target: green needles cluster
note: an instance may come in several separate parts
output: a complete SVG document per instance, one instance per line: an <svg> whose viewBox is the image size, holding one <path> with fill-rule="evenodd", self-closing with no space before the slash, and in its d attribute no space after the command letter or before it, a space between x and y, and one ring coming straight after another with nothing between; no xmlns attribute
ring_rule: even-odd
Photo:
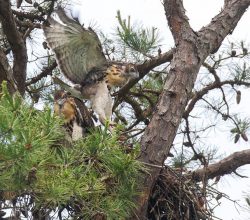
<svg viewBox="0 0 250 220"><path fill-rule="evenodd" d="M0 100L0 187L2 198L4 198L5 192L12 192L13 198L21 198L25 195L33 199L30 205L37 207L37 208L46 207L46 211L58 210L64 206L66 210L70 207L71 212L68 212L68 218L79 216L84 219L90 219L99 214L103 215L108 219L124 219L135 205L133 201L134 196L138 194L138 189L137 178L143 166L130 154L125 153L121 144L118 140L118 134L109 134L107 129L94 131L85 138L77 142L73 143L71 147L64 147L59 143L63 143L64 135L62 127L62 120L54 116L49 108L39 111L24 103L22 98L18 95L11 96L7 91L6 84L3 84ZM12 200L6 197L5 200Z"/></svg>

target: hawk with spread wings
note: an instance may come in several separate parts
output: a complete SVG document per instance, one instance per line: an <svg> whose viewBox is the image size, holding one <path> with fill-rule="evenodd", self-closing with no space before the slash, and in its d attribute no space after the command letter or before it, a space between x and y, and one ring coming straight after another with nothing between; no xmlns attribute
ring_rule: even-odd
<svg viewBox="0 0 250 220"><path fill-rule="evenodd" d="M103 124L110 120L112 112L112 99L110 93L110 89L115 86L123 86L132 78L137 78L138 74L135 65L131 64L108 61L102 51L102 47L99 39L97 35L90 27L87 29L81 26L79 22L68 17L62 8L58 8L55 12L60 20L59 22L53 18L48 18L50 25L44 25L43 29L48 45L54 52L61 72L71 81L76 84L80 84L80 90L83 98L90 100L93 110L98 114L100 122Z"/></svg>

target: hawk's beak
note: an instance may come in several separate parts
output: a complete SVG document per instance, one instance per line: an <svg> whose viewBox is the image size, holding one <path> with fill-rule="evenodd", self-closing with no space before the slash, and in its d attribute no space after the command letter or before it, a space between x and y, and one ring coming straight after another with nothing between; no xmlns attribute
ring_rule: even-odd
<svg viewBox="0 0 250 220"><path fill-rule="evenodd" d="M135 79L139 78L139 72L137 71L131 71L129 74L131 79Z"/></svg>
<svg viewBox="0 0 250 220"><path fill-rule="evenodd" d="M127 76L128 76L127 81L125 84L127 84L131 81L136 80L134 79L139 79L139 72L137 71L132 71L130 72L129 72Z"/></svg>

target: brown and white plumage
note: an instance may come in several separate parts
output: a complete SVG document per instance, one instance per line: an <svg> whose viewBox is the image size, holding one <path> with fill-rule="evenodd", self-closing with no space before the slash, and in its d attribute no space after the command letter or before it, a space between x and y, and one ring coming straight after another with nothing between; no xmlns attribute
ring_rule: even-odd
<svg viewBox="0 0 250 220"><path fill-rule="evenodd" d="M80 25L78 21L71 19L67 16L61 7L54 12L58 15L60 22L52 18L47 19L51 25L43 27L44 32L48 45L55 53L58 65L62 73L70 80L74 83L81 85L81 92L83 97L90 100L93 110L97 113L102 124L109 120L112 113L112 100L109 89L113 87L125 85L129 79L138 77L138 73L133 64L126 64L114 62L108 62L105 57L102 51L102 47L99 39L96 33L90 28L87 29Z"/></svg>
<svg viewBox="0 0 250 220"><path fill-rule="evenodd" d="M72 97L69 95L64 91L60 90L55 93L54 98L54 110L55 114L60 116L64 118L64 127L67 132L72 140L77 140L83 137L89 130L90 129L94 127L94 124L90 115L85 105L79 99Z"/></svg>
<svg viewBox="0 0 250 220"><path fill-rule="evenodd" d="M74 83L83 84L85 79L91 71L100 70L104 68L107 64L106 58L102 52L101 44L98 37L92 29L86 29L80 25L77 21L71 19L67 16L62 8L58 8L55 12L63 23L63 24L59 22L52 18L48 19L50 26L44 26L43 28L46 39L50 48L52 48L55 53L59 67L63 74ZM88 76L91 78L91 75Z"/></svg>

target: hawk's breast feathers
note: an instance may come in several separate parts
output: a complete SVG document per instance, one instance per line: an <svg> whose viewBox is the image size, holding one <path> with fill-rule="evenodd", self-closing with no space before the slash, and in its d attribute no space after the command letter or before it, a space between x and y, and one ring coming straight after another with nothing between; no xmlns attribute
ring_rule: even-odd
<svg viewBox="0 0 250 220"><path fill-rule="evenodd" d="M64 91L60 90L55 93L54 98L54 111L56 115L61 116L63 117L64 121L64 127L65 129L73 140L76 140L84 136L87 131L91 128L95 126L90 115L87 109L83 103L79 100L77 98L71 97Z"/></svg>

